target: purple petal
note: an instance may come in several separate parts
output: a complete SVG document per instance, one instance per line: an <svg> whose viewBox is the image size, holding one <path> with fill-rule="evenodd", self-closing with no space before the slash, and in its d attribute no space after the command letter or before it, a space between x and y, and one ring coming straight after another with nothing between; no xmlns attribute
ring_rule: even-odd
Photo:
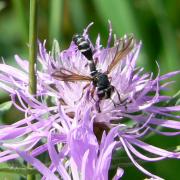
<svg viewBox="0 0 180 180"><path fill-rule="evenodd" d="M171 72L164 75L160 76L160 81L165 80L174 76L178 74L180 74L180 71L173 71L175 72Z"/></svg>
<svg viewBox="0 0 180 180"><path fill-rule="evenodd" d="M22 69L23 70L27 72L29 72L29 64L27 60L23 60L17 55L15 55L15 59L17 63Z"/></svg>
<svg viewBox="0 0 180 180"><path fill-rule="evenodd" d="M48 138L48 145L49 155L51 159L57 170L64 180L65 179L69 180L71 179L62 163L61 164L61 160L58 155L56 151L53 143L52 142L52 138L51 133L50 131Z"/></svg>
<svg viewBox="0 0 180 180"><path fill-rule="evenodd" d="M124 173L124 170L120 168L118 168L114 177L113 176L113 180L120 180Z"/></svg>
<svg viewBox="0 0 180 180"><path fill-rule="evenodd" d="M180 153L171 152L157 147L153 146L143 142L136 139L134 139L128 138L128 142L130 142L130 143L135 145L147 151L156 155L157 155L168 158L176 158L178 157Z"/></svg>
<svg viewBox="0 0 180 180"><path fill-rule="evenodd" d="M134 165L141 171L145 174L149 176L159 180L163 180L163 179L149 172L137 163L132 156L129 151L127 147L125 142L124 142L123 138L120 138L120 140L128 156L131 160Z"/></svg>
<svg viewBox="0 0 180 180"><path fill-rule="evenodd" d="M20 151L16 149L16 151L19 155L21 157L24 159L30 164L34 167L44 176L48 179L58 180L57 176L53 173L42 163L37 159L32 157L31 155L26 152Z"/></svg>

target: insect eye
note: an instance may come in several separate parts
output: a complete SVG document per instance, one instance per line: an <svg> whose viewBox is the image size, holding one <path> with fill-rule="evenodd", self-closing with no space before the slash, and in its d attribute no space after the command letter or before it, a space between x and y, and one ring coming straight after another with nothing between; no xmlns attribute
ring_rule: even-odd
<svg viewBox="0 0 180 180"><path fill-rule="evenodd" d="M93 80L96 84L98 81L98 77L95 76L93 79Z"/></svg>

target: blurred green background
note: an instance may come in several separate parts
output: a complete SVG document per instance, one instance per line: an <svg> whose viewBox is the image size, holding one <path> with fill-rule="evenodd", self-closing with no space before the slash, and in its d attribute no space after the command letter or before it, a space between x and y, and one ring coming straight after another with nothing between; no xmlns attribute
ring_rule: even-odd
<svg viewBox="0 0 180 180"><path fill-rule="evenodd" d="M38 37L42 42L45 38L47 41L47 49L51 47L54 38L58 40L62 50L68 47L74 33L81 33L86 26L91 22L95 22L93 26L90 30L90 37L94 42L99 32L100 34L103 45L106 45L108 34L108 20L111 20L113 28L113 32L120 36L124 35L126 33L133 33L137 39L142 40L143 44L140 56L138 62L140 66L144 66L146 71L152 71L157 75L157 68L156 61L160 64L161 74L180 69L180 4L180 0L94 0L48 0L38 0ZM23 58L28 58L28 38L29 4L29 0L0 0L0 56L4 58L7 63L15 65L14 58L14 54L18 54ZM176 160L168 160L160 162L148 164L150 163L143 164L147 169L169 180L176 180L180 179L180 163ZM160 147L171 149L180 142L178 138L166 138L161 136L149 139L147 141ZM0 112L0 118L1 122L6 122L10 123L15 121L22 116L11 107L10 111L4 112ZM146 177L130 164L129 166L125 167L125 175L123 179L142 179ZM171 80L176 80L170 91L171 95L179 90L180 77L177 77ZM0 101L1 103L9 99L8 95L1 91L0 92Z"/></svg>

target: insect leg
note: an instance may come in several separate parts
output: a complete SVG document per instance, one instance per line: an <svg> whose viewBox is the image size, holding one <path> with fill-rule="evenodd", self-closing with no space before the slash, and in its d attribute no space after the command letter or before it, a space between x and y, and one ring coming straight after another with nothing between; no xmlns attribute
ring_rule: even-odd
<svg viewBox="0 0 180 180"><path fill-rule="evenodd" d="M118 97L119 103L120 104L115 103L113 99L111 98L110 98L115 108L118 104L119 106L122 102L121 101L120 95L117 89L113 86L111 86L112 90L115 91L116 91Z"/></svg>
<svg viewBox="0 0 180 180"><path fill-rule="evenodd" d="M124 105L124 106L127 111L127 107L128 101L127 103L127 98L126 98L123 100L122 100L118 91L115 87L112 87L116 92L118 96L119 102L119 104L117 104L111 99L115 107L118 105Z"/></svg>
<svg viewBox="0 0 180 180"><path fill-rule="evenodd" d="M76 101L75 100L75 104L82 99L82 98L84 94L85 89L91 84L90 83L86 84L83 88L83 92L80 98Z"/></svg>
<svg viewBox="0 0 180 180"><path fill-rule="evenodd" d="M98 112L100 113L101 112L100 107L100 99L96 100L94 97L94 93L96 88L94 85L93 87L90 94L91 94L91 98L95 101L95 106Z"/></svg>
<svg viewBox="0 0 180 180"><path fill-rule="evenodd" d="M100 100L96 101L95 105L98 112L100 113L101 112L100 105Z"/></svg>

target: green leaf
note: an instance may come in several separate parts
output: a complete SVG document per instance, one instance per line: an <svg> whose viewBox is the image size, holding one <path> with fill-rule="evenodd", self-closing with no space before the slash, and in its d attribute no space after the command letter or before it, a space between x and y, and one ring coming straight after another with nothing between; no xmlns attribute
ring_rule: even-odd
<svg viewBox="0 0 180 180"><path fill-rule="evenodd" d="M49 38L50 42L55 38L59 40L62 38L62 27L63 13L64 9L63 7L64 1L58 0L52 0L54 1L50 1L50 12L49 29Z"/></svg>
<svg viewBox="0 0 180 180"><path fill-rule="evenodd" d="M108 0L94 0L93 3L94 3L94 7L98 9L97 10L100 15L100 17L105 24L107 24L107 19L111 20L113 27L113 29L119 34L133 33L132 32L136 35L134 36L139 36L139 30L136 18L136 14L133 13L133 10L132 5L130 1L122 0L121 1L117 0L110 1Z"/></svg>
<svg viewBox="0 0 180 180"><path fill-rule="evenodd" d="M26 12L26 8L24 0L12 0L12 2L14 14L16 21L17 25L15 29L18 29L17 33L18 32L21 39L22 43L26 42L28 38L28 28Z"/></svg>
<svg viewBox="0 0 180 180"><path fill-rule="evenodd" d="M176 102L175 105L180 105L180 89L173 97L175 100L176 98Z"/></svg>
<svg viewBox="0 0 180 180"><path fill-rule="evenodd" d="M169 106L180 105L180 90L174 95L173 96L166 104L166 106Z"/></svg>
<svg viewBox="0 0 180 180"><path fill-rule="evenodd" d="M1 104L0 105L0 112L8 111L11 107L12 105L12 101L8 101L6 102L5 102Z"/></svg>
<svg viewBox="0 0 180 180"><path fill-rule="evenodd" d="M84 5L85 5L84 1L82 0L78 0L74 1L71 1L69 4L69 8L71 16L72 22L73 26L74 25L77 32L82 32L82 30L86 25L87 27L87 12ZM88 23L90 23L89 21Z"/></svg>
<svg viewBox="0 0 180 180"><path fill-rule="evenodd" d="M0 5L0 11L4 9L6 6L5 2L2 2L1 0Z"/></svg>
<svg viewBox="0 0 180 180"><path fill-rule="evenodd" d="M3 179L5 178L3 177L7 177L4 179L13 180L18 180L21 178L19 177L24 177L28 175L28 174L32 175L36 175L40 173L36 170L36 169L23 166L22 165L21 163L17 161L16 162L12 162L15 160L13 160L12 159L11 164L7 163L0 163L0 180Z"/></svg>
<svg viewBox="0 0 180 180"><path fill-rule="evenodd" d="M0 168L0 173L16 174L26 175L29 174L34 174L32 175L39 173L33 168L21 168L15 167L17 168L13 167L9 167L5 168Z"/></svg>
<svg viewBox="0 0 180 180"><path fill-rule="evenodd" d="M178 145L175 150L176 152L180 152L180 145Z"/></svg>
<svg viewBox="0 0 180 180"><path fill-rule="evenodd" d="M52 47L51 54L56 61L59 57L60 51L60 47L58 42L55 38L53 41Z"/></svg>

